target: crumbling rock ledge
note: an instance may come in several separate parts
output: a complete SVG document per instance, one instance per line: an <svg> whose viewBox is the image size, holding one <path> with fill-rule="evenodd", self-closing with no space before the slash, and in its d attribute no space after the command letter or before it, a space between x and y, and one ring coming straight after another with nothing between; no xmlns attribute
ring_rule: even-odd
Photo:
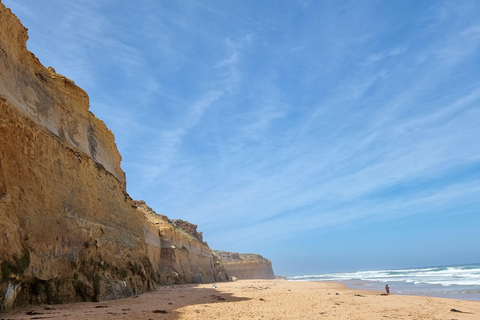
<svg viewBox="0 0 480 320"><path fill-rule="evenodd" d="M158 282L163 285L226 281L227 277L225 271L212 252L207 243L202 241L201 233L197 232L197 226L182 220L171 220L166 216L157 214L143 201L134 201L138 211L144 215L147 223L145 225L145 236L148 254L154 268L158 275Z"/></svg>

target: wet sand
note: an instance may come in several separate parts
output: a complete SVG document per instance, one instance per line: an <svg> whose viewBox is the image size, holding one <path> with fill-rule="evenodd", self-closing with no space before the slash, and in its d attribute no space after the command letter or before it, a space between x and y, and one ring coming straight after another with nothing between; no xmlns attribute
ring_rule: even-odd
<svg viewBox="0 0 480 320"><path fill-rule="evenodd" d="M0 319L123 319L147 320L152 319L320 319L421 319L476 320L480 319L480 302L417 296L382 295L382 292L347 289L343 284L327 282L297 282L278 280L243 280L235 282L217 283L217 288L213 288L212 284L190 285L183 285L160 287L155 291L124 299L94 303L78 303L58 305L42 305L19 308L12 312L0 314Z"/></svg>

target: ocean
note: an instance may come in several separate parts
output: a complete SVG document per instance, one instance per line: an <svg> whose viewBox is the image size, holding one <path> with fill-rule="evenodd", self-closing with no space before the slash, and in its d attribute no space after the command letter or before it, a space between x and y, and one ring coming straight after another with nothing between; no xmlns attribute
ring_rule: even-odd
<svg viewBox="0 0 480 320"><path fill-rule="evenodd" d="M390 293L401 295L418 295L434 297L452 298L454 299L480 301L480 263L464 265L416 268L384 270L360 271L348 273L332 273L316 275L292 276L287 279L297 281L333 281L346 284L350 288L355 289L384 291L385 285L388 284L390 288Z"/></svg>

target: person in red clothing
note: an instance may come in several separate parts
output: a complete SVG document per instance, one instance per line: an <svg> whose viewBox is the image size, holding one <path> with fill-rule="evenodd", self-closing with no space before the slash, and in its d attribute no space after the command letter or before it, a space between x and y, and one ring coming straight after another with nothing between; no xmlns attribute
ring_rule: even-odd
<svg viewBox="0 0 480 320"><path fill-rule="evenodd" d="M387 294L390 294L390 290L388 284L385 286L385 290Z"/></svg>

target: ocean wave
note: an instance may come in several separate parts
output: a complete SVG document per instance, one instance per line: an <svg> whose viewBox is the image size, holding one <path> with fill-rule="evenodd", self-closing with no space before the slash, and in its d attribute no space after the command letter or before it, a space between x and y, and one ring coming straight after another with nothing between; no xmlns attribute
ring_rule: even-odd
<svg viewBox="0 0 480 320"><path fill-rule="evenodd" d="M446 286L458 285L463 286L480 286L480 263L474 265L435 267L402 269L382 270L359 271L348 273L333 273L314 275L293 276L288 279L298 281L339 281L358 280L382 282L400 282L409 283L414 285L423 284Z"/></svg>

